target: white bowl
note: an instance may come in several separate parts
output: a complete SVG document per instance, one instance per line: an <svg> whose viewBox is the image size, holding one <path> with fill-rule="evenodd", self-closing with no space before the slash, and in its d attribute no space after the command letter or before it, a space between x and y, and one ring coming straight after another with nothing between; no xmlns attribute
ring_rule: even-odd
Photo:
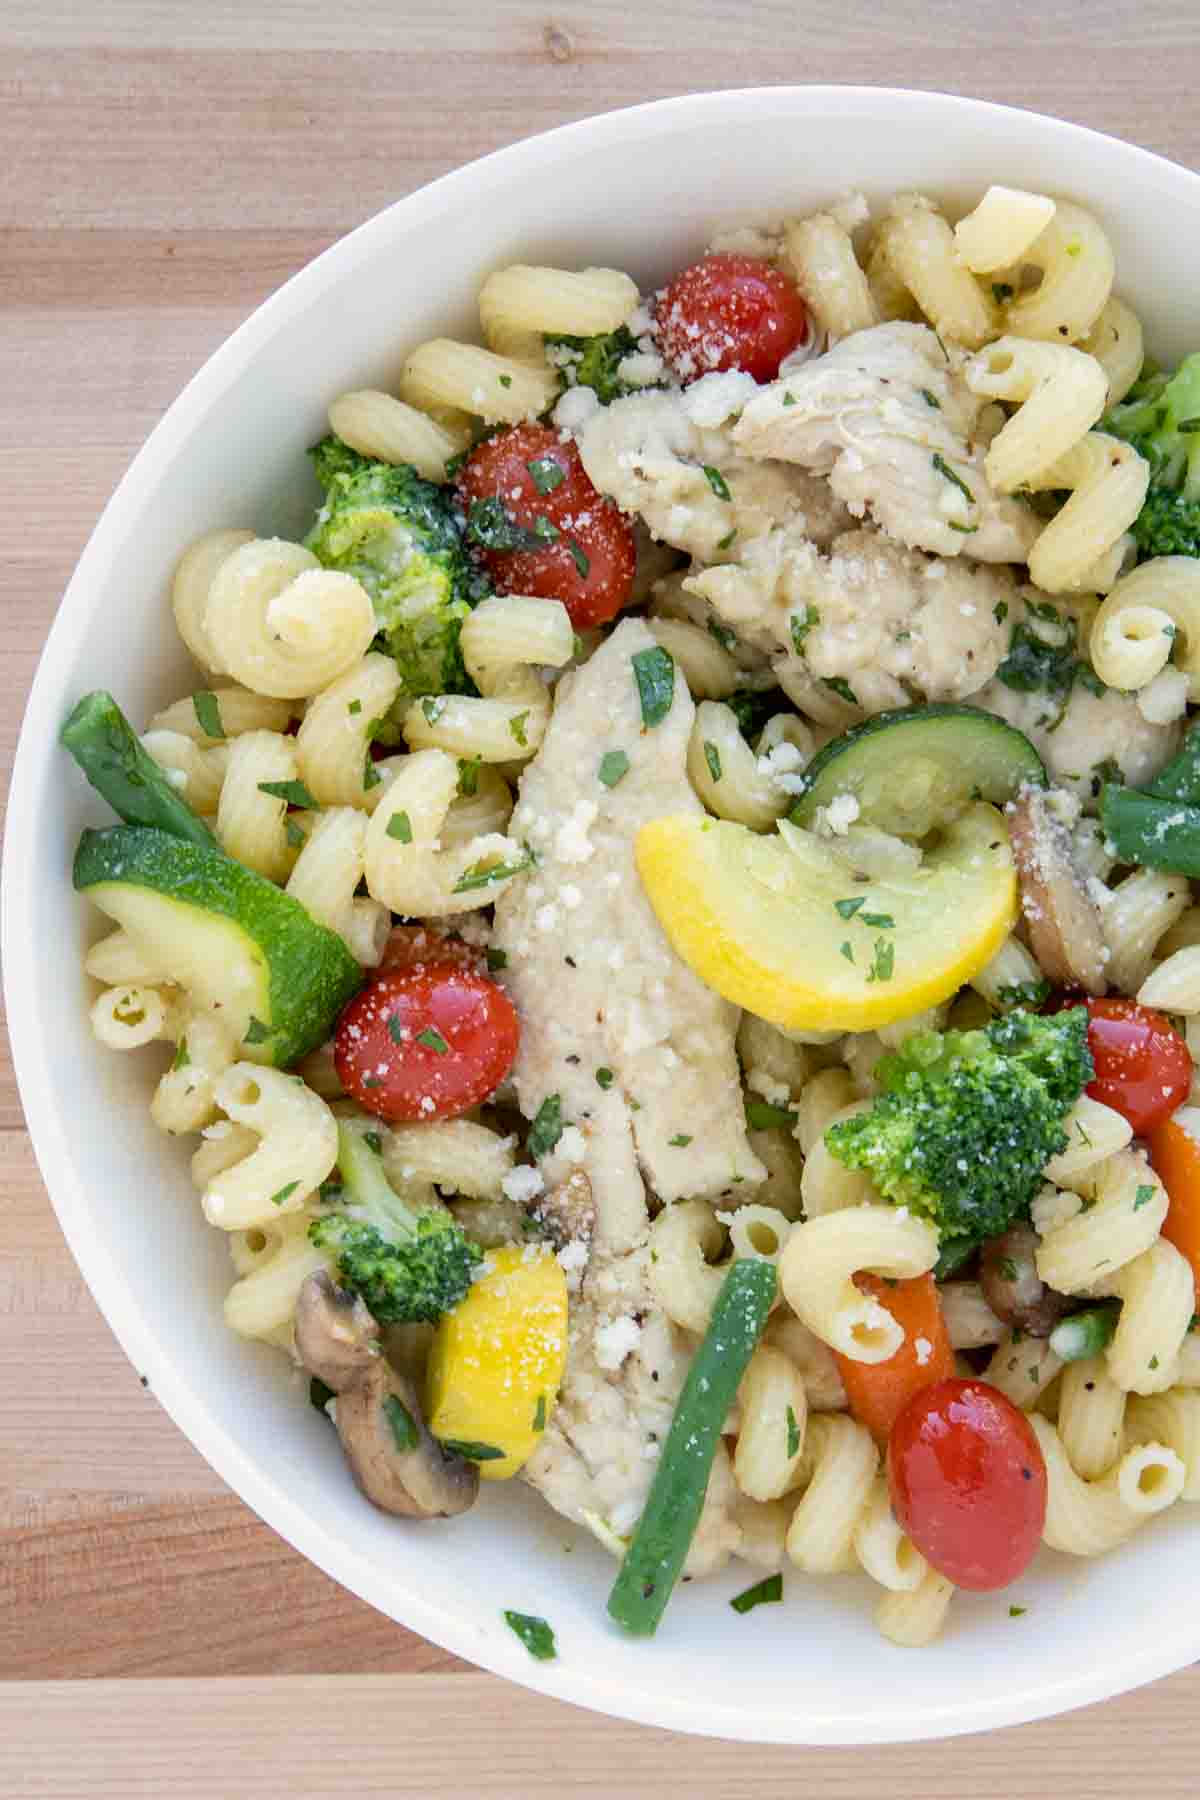
<svg viewBox="0 0 1200 1800"><path fill-rule="evenodd" d="M1200 178L1142 151L1051 119L937 94L809 87L699 95L602 116L515 145L411 194L328 251L265 304L203 368L157 427L105 511L63 600L38 670L18 750L8 825L3 941L10 1026L24 1106L46 1184L80 1268L130 1358L180 1427L248 1505L332 1577L408 1627L475 1662L545 1692L634 1720L737 1739L846 1744L940 1736L1029 1720L1124 1690L1200 1657L1200 1617L1194 1599L1197 1541L1181 1508L1121 1551L1092 1565L1044 1554L1015 1592L956 1600L945 1640L920 1654L896 1650L875 1635L866 1580L811 1581L785 1573L785 1603L738 1617L727 1599L755 1577L740 1563L718 1581L680 1588L654 1641L627 1641L607 1622L604 1603L615 1565L518 1485L486 1491L473 1513L450 1526L407 1527L370 1508L353 1486L332 1436L279 1356L228 1334L220 1310L231 1272L221 1234L204 1225L188 1179L185 1148L161 1138L148 1119L149 1064L104 1053L91 1040L79 951L96 926L70 889L71 856L80 828L105 816L56 743L60 722L83 690L108 685L137 720L189 685L165 598L172 563L193 536L220 523L297 533L314 496L302 452L323 430L327 402L346 387L389 384L405 350L426 335L470 330L480 274L509 259L627 267L649 287L697 253L714 223L812 207L855 185L875 200L910 186L966 203L992 180L1069 195L1096 209L1115 246L1122 293L1135 305L1160 358L1193 348L1200 269ZM558 1634L559 1660L536 1664L500 1619L502 1606L547 1615Z"/></svg>

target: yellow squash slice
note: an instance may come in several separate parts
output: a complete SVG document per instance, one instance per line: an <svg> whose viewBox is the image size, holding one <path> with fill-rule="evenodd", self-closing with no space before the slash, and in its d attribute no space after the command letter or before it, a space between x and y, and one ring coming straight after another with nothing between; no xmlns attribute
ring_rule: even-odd
<svg viewBox="0 0 1200 1800"><path fill-rule="evenodd" d="M814 836L783 822L777 835L761 836L739 825L702 817L666 817L643 825L636 842L636 864L656 914L676 951L707 984L732 1002L784 1028L861 1032L910 1015L949 997L993 956L1015 923L1017 882L1003 815L992 806L976 804L954 821L917 870L856 881L852 864Z"/></svg>
<svg viewBox="0 0 1200 1800"><path fill-rule="evenodd" d="M464 1299L438 1322L428 1366L428 1411L432 1435L478 1460L481 1478L498 1481L514 1475L533 1452L555 1404L565 1362L568 1326L568 1305L565 1273L548 1246L503 1247L487 1252L488 1271L475 1282Z"/></svg>

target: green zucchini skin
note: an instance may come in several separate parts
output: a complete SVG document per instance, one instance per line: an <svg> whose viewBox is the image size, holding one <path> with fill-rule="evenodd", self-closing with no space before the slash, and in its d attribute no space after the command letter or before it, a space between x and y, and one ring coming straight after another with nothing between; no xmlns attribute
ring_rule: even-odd
<svg viewBox="0 0 1200 1800"><path fill-rule="evenodd" d="M919 836L946 824L975 799L1005 805L1024 785L1046 786L1046 767L1025 735L998 717L978 708L955 703L935 703L881 713L843 734L819 751L804 773L804 788L790 815L793 823L810 828L818 810L841 796L852 795L859 805L858 822L900 835ZM905 807L906 780L921 772L926 798Z"/></svg>
<svg viewBox="0 0 1200 1800"><path fill-rule="evenodd" d="M112 893L119 907L122 889L158 896L164 904L156 915L166 939L222 921L228 929L211 935L241 958L241 974L258 983L265 1011L254 1015L268 1032L247 1038L244 1055L286 1067L327 1039L339 1012L362 984L362 970L337 933L317 923L297 900L219 851L148 827L125 825L83 833L74 858L73 886L101 903ZM212 973L212 984L220 986L221 970ZM144 913L147 902L139 898L136 903Z"/></svg>

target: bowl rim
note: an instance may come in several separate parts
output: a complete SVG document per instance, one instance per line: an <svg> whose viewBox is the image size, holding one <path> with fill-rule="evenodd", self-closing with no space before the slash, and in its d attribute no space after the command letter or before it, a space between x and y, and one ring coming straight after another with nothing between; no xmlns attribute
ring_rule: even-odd
<svg viewBox="0 0 1200 1800"><path fill-rule="evenodd" d="M401 211L409 222L434 221L443 204L542 165L548 150L604 149L650 124L667 136L678 126L751 117L763 106L804 111L833 102L851 114L922 112L927 122L966 114L976 121L1028 119L1064 144L1118 146L1124 157L1200 185L1200 175L1137 145L1050 115L934 90L831 84L783 84L685 94L596 114L521 139L460 166L393 202L336 241L274 291L201 365L143 443L100 515L59 604L35 671L14 759L3 848L0 935L8 1025L18 1089L41 1176L67 1243L109 1328L177 1427L245 1504L326 1575L395 1621L480 1667L544 1694L636 1723L700 1735L759 1742L845 1746L934 1739L1023 1723L1108 1698L1178 1669L1200 1656L1200 1625L1159 1631L1139 1648L1110 1639L1105 1661L1056 1682L1019 1677L1022 1661L1014 1658L1015 1687L983 1701L930 1705L917 1714L805 1715L747 1714L732 1704L697 1715L693 1702L591 1669L584 1659L535 1663L516 1640L481 1639L475 1622L411 1587L405 1590L403 1619L379 1598L377 1570L352 1545L332 1535L286 1488L233 1444L168 1346L151 1331L105 1238L86 1231L86 1196L62 1147L49 1044L39 1029L33 973L23 949L34 939L35 892L19 873L33 865L35 759L58 733L57 669L71 659L89 618L92 584L126 529L125 520L155 486L163 463L185 447L191 432L271 338L277 322L299 303L310 304L386 238Z"/></svg>

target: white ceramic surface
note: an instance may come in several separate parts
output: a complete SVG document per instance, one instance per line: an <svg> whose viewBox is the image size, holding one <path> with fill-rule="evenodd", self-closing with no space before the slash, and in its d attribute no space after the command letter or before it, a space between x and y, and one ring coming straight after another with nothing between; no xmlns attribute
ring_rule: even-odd
<svg viewBox="0 0 1200 1800"><path fill-rule="evenodd" d="M194 534L221 523L297 532L314 495L302 450L321 433L327 401L350 385L387 385L407 348L428 334L469 330L479 276L508 259L625 266L650 287L700 249L714 224L815 206L856 185L874 199L913 186L967 203L991 180L1067 194L1095 208L1114 240L1122 293L1135 304L1160 357L1195 347L1200 276L1200 178L1141 151L1053 120L936 94L814 87L708 94L612 113L515 145L407 197L328 251L265 304L203 368L158 426L105 511L59 609L33 688L17 758L6 842L3 945L9 1018L21 1090L42 1173L73 1251L115 1334L177 1424L252 1508L330 1575L397 1620L474 1662L566 1700L675 1729L749 1739L846 1744L946 1735L1018 1722L1110 1695L1200 1657L1194 1587L1200 1541L1183 1507L1098 1565L1043 1555L1014 1592L957 1601L943 1642L917 1654L893 1649L874 1634L866 1580L811 1581L785 1574L785 1604L738 1617L727 1599L756 1577L740 1563L716 1582L681 1587L654 1642L626 1642L606 1621L604 1602L614 1565L519 1486L485 1492L477 1509L455 1525L408 1528L371 1509L356 1493L328 1431L279 1357L227 1334L219 1306L231 1273L220 1234L204 1225L187 1177L185 1146L162 1139L146 1116L153 1057L102 1054L86 1027L87 985L74 952L96 928L69 888L70 858L80 827L106 817L55 745L58 725L82 690L109 685L136 720L189 685L165 599L172 563ZM535 1664L499 1618L503 1606L547 1615L558 1633L559 1660Z"/></svg>

